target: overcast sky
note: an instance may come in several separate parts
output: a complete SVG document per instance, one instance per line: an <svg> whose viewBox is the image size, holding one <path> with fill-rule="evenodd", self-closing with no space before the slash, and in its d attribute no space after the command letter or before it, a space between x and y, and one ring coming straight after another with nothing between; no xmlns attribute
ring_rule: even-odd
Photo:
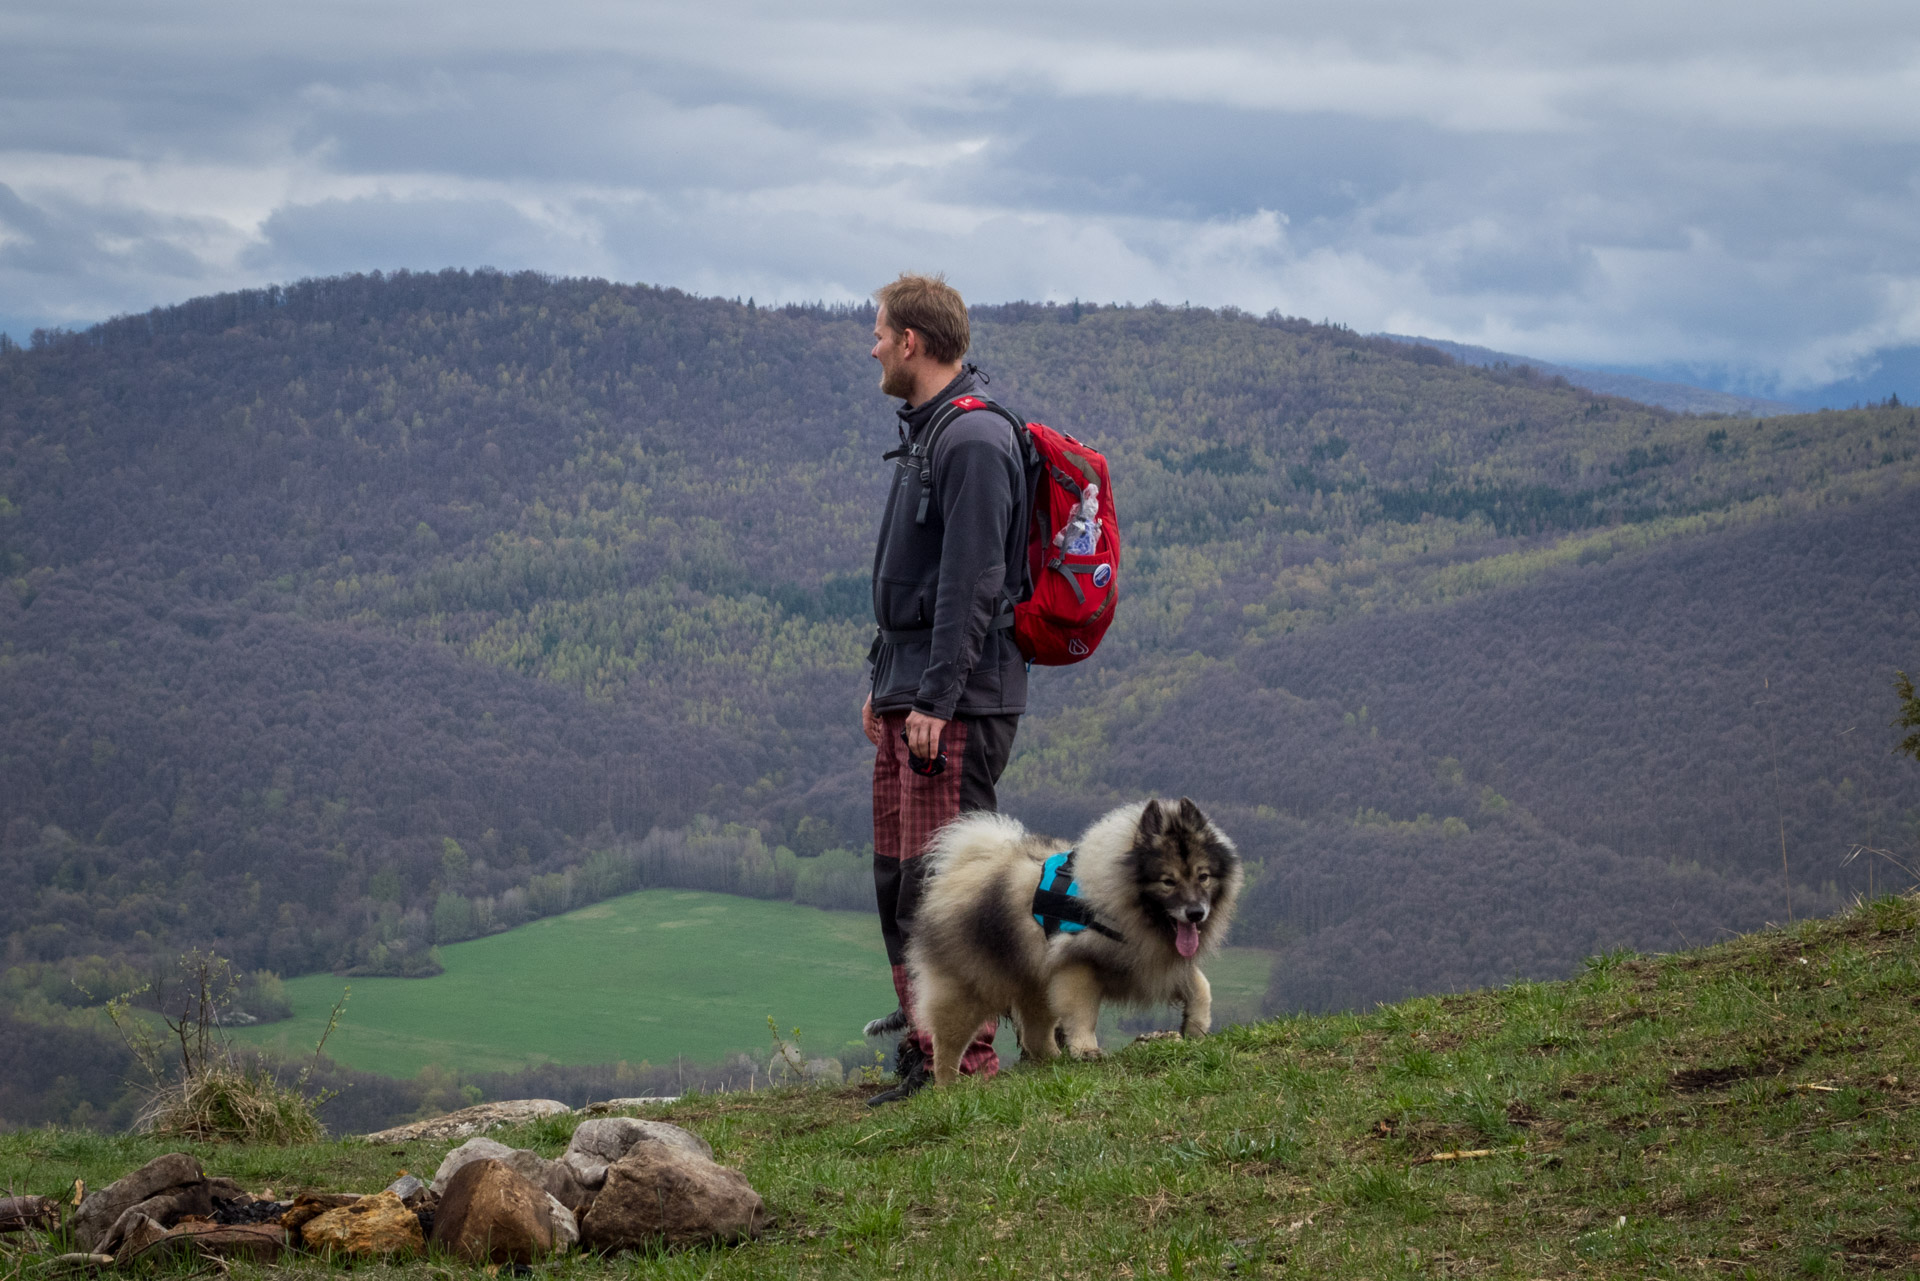
<svg viewBox="0 0 1920 1281"><path fill-rule="evenodd" d="M1881 3L1319 3L716 3L262 0L0 0L0 330L75 325L212 291L355 270L485 265L595 275L769 301L860 298L901 268L942 269L975 302L1027 298L1226 303L1584 363L1716 367L1752 390L1786 389L1842 377L1879 349L1920 344L1920 3Z"/></svg>

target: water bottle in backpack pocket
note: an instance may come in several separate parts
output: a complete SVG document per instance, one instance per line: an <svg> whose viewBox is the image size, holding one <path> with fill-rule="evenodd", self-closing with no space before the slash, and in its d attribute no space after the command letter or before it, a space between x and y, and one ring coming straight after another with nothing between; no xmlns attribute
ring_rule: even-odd
<svg viewBox="0 0 1920 1281"><path fill-rule="evenodd" d="M1039 423L1029 423L996 402L972 394L950 401L931 421L920 442L900 451L919 472L923 492L918 520L924 521L931 489L931 457L934 444L943 428L962 413L983 409L997 412L1018 428L1024 451L1029 503L1026 586L1014 605L1013 639L1029 662L1039 665L1070 665L1091 656L1111 623L1117 602L1121 547L1106 457L1071 436Z"/></svg>

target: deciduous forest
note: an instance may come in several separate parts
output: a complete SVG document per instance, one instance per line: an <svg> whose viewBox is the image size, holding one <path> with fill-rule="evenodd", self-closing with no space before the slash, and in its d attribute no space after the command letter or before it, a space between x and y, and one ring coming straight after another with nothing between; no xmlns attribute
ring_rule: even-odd
<svg viewBox="0 0 1920 1281"><path fill-rule="evenodd" d="M838 906L863 905L868 748L855 723L870 618L866 571L895 429L867 356L870 310L757 305L600 281L448 271L345 277L209 298L0 351L0 839L3 1041L44 1048L6 1073L0 1120L110 1120L100 1070L94 1004L190 945L215 948L245 972L431 974L435 947L645 885L680 885ZM1002 806L1063 837L1107 805L1148 792L1193 795L1234 835L1254 869L1236 940L1278 948L1268 1009L1333 1008L1568 970L1595 951L1668 949L1910 884L1920 863L1920 765L1895 753L1895 669L1920 669L1920 428L1898 403L1769 419L1686 416L1326 325L1227 310L1022 304L976 310L974 355L1004 402L1106 451L1127 541L1118 621L1092 662L1039 673Z"/></svg>

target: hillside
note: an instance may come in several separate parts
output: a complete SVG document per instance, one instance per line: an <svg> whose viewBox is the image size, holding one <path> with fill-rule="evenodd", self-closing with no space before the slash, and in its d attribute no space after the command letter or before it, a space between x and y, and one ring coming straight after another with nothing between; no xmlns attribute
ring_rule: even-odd
<svg viewBox="0 0 1920 1281"><path fill-rule="evenodd" d="M1920 1270L1920 1173L1920 1047L1912 1014L1920 983L1916 900L1883 898L1846 915L1665 957L1595 956L1572 981L1414 1000L1358 1014L1283 1018L1199 1041L1136 1045L1103 1061L1015 1068L992 1083L933 1090L875 1114L862 1101L877 1086L690 1097L656 1114L699 1132L764 1195L775 1222L762 1242L664 1257L646 1265L664 1275L889 1277L1294 1276L1909 1276ZM353 1141L298 1148L191 1148L209 1168L256 1190L369 1190L402 1169L432 1170L453 1140L371 1148ZM0 1137L0 1181L21 1192L60 1195L79 1177L98 1187L173 1145L42 1129ZM563 1116L494 1136L558 1156L579 1118ZM629 1274L632 1261L583 1258L567 1266L574 1275ZM9 1255L24 1275L57 1246L23 1241Z"/></svg>
<svg viewBox="0 0 1920 1281"><path fill-rule="evenodd" d="M0 851L26 891L0 901L8 986L84 1003L68 979L211 943L249 970L431 973L434 948L652 884L856 906L857 876L800 876L816 857L854 865L865 842L865 746L853 721L867 623L864 571L891 430L858 309L764 308L606 282L452 273L341 278L196 301L0 355L0 630ZM1241 941L1285 948L1269 1008L1333 1008L1511 978L1565 974L1589 951L1672 946L1837 906L1895 870L1874 856L1840 865L1853 842L1915 850L1914 779L1887 756L1893 669L1914 666L1914 411L1896 406L1756 420L1688 417L1333 327L1225 311L1015 305L978 312L975 353L1008 403L1085 436L1112 455L1127 543L1124 609L1094 662L1041 677L1005 788L1010 808L1062 835L1109 802L1158 788L1209 804L1258 865Z"/></svg>

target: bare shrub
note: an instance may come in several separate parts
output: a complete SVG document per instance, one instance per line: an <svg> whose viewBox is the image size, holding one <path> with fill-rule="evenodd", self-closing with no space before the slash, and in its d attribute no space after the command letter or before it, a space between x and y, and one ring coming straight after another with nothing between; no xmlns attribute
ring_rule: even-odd
<svg viewBox="0 0 1920 1281"><path fill-rule="evenodd" d="M332 1095L324 1090L310 1098L304 1091L325 1043L338 1022L346 997L337 1004L310 1061L291 1085L284 1084L264 1056L245 1061L235 1053L225 1034L238 984L227 959L197 949L187 953L152 983L108 1001L108 1015L146 1074L148 1095L133 1123L137 1132L207 1142L241 1142L284 1145L318 1141L326 1133L315 1112ZM168 1034L162 1038L135 1003L155 1013Z"/></svg>

